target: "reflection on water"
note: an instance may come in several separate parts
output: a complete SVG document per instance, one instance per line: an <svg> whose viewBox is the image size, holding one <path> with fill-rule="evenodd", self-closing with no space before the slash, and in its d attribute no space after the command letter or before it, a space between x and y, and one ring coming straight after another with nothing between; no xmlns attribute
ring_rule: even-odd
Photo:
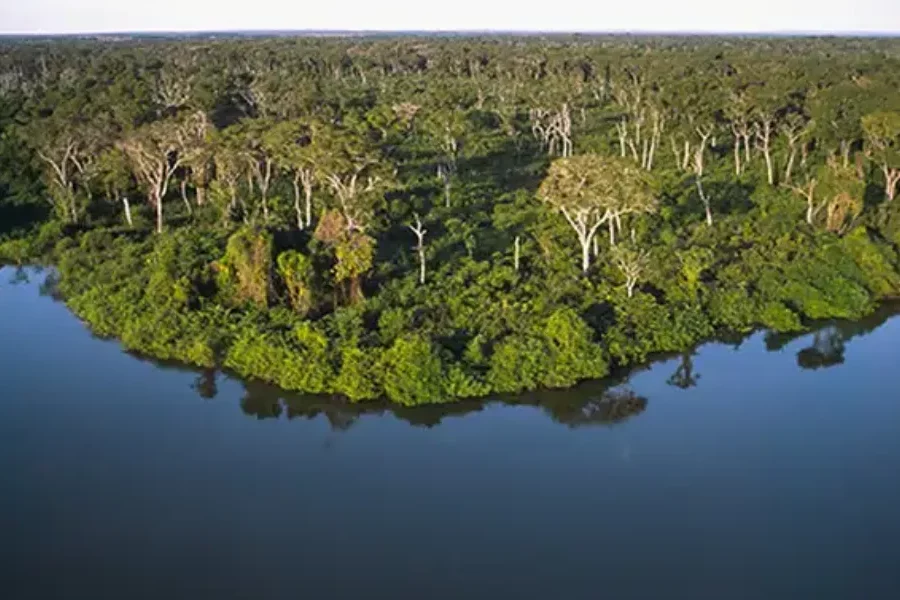
<svg viewBox="0 0 900 600"><path fill-rule="evenodd" d="M616 425L645 412L649 399L638 394L628 386L628 378L657 364L670 360L672 356L662 356L648 364L621 373L607 380L586 382L571 390L543 390L517 396L498 396L489 401L472 400L415 407L406 407L386 402L352 403L339 396L311 396L289 392L261 382L243 381L240 409L246 416L259 420L287 418L312 420L323 416L334 431L345 431L363 416L389 414L413 426L429 428L439 425L444 419L480 412L489 404L537 407L554 421L572 427L595 425ZM802 369L822 369L844 364L847 341L871 333L900 311L900 303L882 304L872 315L858 321L832 321L819 323L813 332L779 333L766 331L764 338L766 350L777 353L795 341L809 336L810 344L797 352L796 363ZM212 369L197 370L181 364L135 356L138 360L150 362L161 369L196 372L192 387L201 398L212 400L219 394L219 380L228 375ZM56 271L31 267L11 269L10 284L14 285L40 281L40 294L59 300L55 292L57 280ZM697 387L702 378L693 364L699 346L676 356L677 367L667 381L670 386L685 390ZM738 349L750 337L732 334L724 334L718 341Z"/></svg>
<svg viewBox="0 0 900 600"><path fill-rule="evenodd" d="M385 402L350 403L339 397L318 397L291 393L259 382L244 382L240 407L245 415L259 420L284 418L313 420L319 417L326 418L334 430L347 430L360 418L367 415L390 415L413 426L429 428L439 425L445 419L480 412L486 405L485 401L473 400L415 407L405 407ZM598 383L575 390L553 392L545 391L526 395L513 399L493 401L489 404L500 403L511 406L532 406L540 408L554 421L573 427L592 425L614 425L646 410L648 400L624 385L606 387ZM204 398L213 398L216 387L215 372L204 372L197 377L194 387Z"/></svg>
<svg viewBox="0 0 900 600"><path fill-rule="evenodd" d="M218 372L156 362L128 355L114 342L93 340L62 304L53 301L53 284L34 271L0 271L0 496L0 576L3 598L198 598L427 598L431 599L756 598L899 598L900 479L900 403L896 402L899 320L889 306L860 323L825 322L808 334L731 336L579 388L416 408L293 394Z"/></svg>
<svg viewBox="0 0 900 600"><path fill-rule="evenodd" d="M677 369L667 381L671 385L683 389L688 389L696 387L701 376L695 372L693 359L696 352L692 350L681 355L680 359L680 363Z"/></svg>
<svg viewBox="0 0 900 600"><path fill-rule="evenodd" d="M765 337L766 348L770 351L779 351L789 344L799 339L810 336L810 344L798 351L796 356L797 364L800 368L814 370L832 367L844 364L846 344L853 339L871 333L883 325L900 311L900 302L891 301L883 304L872 314L858 321L831 321L819 324L815 331L811 334L805 332L784 334L772 332L768 332Z"/></svg>

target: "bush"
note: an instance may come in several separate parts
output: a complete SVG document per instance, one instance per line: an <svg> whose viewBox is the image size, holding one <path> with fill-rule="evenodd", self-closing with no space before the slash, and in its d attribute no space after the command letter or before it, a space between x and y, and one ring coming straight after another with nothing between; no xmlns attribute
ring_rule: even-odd
<svg viewBox="0 0 900 600"><path fill-rule="evenodd" d="M432 403L439 403L448 400L443 383L443 372L441 360L430 341L421 335L411 334L396 340L385 353L381 362L381 368L384 374L384 389L387 395L392 401L409 406Z"/></svg>

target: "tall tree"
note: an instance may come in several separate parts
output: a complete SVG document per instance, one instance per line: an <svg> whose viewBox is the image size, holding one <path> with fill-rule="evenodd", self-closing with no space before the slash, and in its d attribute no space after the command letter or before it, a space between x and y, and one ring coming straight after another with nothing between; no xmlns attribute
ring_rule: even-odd
<svg viewBox="0 0 900 600"><path fill-rule="evenodd" d="M614 245L616 231L621 229L621 217L627 213L652 212L655 208L655 201L650 192L646 178L631 161L617 157L603 157L592 153L568 158L557 159L551 165L547 174L538 191L538 198L564 217L575 233L582 251L581 269L585 274L589 271L591 260L591 246L597 232L602 225L609 224L610 240Z"/></svg>
<svg viewBox="0 0 900 600"><path fill-rule="evenodd" d="M151 123L138 130L120 142L119 146L128 158L136 179L144 188L148 199L156 214L156 232L161 233L163 229L163 202L173 176L182 164L190 157L192 150L200 144L206 133L207 123L205 116L201 113L195 113L179 119L168 119Z"/></svg>
<svg viewBox="0 0 900 600"><path fill-rule="evenodd" d="M863 117L862 123L866 138L868 155L877 164L883 175L885 194L889 201L896 197L898 183L900 179L900 111L879 111Z"/></svg>

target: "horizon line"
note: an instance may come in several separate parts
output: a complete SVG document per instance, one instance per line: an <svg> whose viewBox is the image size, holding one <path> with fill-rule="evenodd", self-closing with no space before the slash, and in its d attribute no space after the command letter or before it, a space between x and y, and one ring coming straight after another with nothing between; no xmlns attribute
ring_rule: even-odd
<svg viewBox="0 0 900 600"><path fill-rule="evenodd" d="M687 37L701 36L804 37L866 37L889 38L900 37L900 31L838 30L790 30L649 30L635 29L583 30L498 29L487 28L457 29L367 29L355 28L285 29L251 28L247 29L161 29L67 32L0 32L0 38L25 37L81 37L155 35L264 35L268 34L291 35L401 35L510 35L588 35L680 36Z"/></svg>

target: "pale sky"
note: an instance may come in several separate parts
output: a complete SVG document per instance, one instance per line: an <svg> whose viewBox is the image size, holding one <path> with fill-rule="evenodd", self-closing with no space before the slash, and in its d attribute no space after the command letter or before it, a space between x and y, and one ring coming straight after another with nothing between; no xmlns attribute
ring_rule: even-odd
<svg viewBox="0 0 900 600"><path fill-rule="evenodd" d="M485 0L280 0L0 0L0 33L72 33L142 31L279 30L471 30L560 31L817 32L872 32L900 34L900 0Z"/></svg>

